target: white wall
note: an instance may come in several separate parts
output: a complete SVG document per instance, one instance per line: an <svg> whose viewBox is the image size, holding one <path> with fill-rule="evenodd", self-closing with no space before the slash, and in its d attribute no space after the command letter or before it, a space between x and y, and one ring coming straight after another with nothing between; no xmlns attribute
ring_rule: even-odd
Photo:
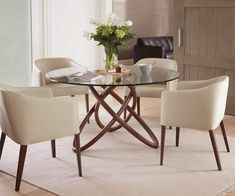
<svg viewBox="0 0 235 196"><path fill-rule="evenodd" d="M102 58L103 54L101 47L98 47L94 41L90 41L86 39L83 35L84 30L90 32L94 31L94 27L89 23L91 18L100 18L104 16L107 12L111 12L112 5L110 0L49 0L48 3L47 15L48 23L48 35L47 39L48 53L47 55L51 57L66 56L72 58L81 64L96 67L103 62Z"/></svg>
<svg viewBox="0 0 235 196"><path fill-rule="evenodd" d="M30 85L31 75L31 29L30 0L0 0L0 82L15 85Z"/></svg>

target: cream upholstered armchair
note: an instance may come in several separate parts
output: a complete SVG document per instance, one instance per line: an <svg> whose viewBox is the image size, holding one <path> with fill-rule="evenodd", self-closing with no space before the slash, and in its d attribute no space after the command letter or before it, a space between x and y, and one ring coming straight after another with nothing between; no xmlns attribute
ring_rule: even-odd
<svg viewBox="0 0 235 196"><path fill-rule="evenodd" d="M79 175L82 176L81 161L80 150L79 125L78 102L77 97L53 97L52 90L48 87L38 87L18 88L10 87L6 85L0 85L0 122L2 133L0 143L0 159L3 149L6 135L15 142L20 145L20 149L17 173L16 179L15 190L19 191L21 182L24 164L28 145L45 141L51 140L52 154L54 158L56 156L55 145L55 139L67 136L74 135L76 146L76 151Z"/></svg>
<svg viewBox="0 0 235 196"><path fill-rule="evenodd" d="M160 165L164 164L163 163L165 136L166 126L172 125L176 127L176 147L179 143L180 128L191 128L193 129L209 131L211 141L218 168L218 170L222 170L221 164L213 132L220 124L222 131L223 137L225 142L226 148L228 152L230 151L227 139L223 121L225 111L227 96L229 81L228 76L221 76L209 80L201 81L183 81L178 83L177 91L166 91L162 93L161 104L161 142Z"/></svg>
<svg viewBox="0 0 235 196"><path fill-rule="evenodd" d="M52 91L54 96L72 96L81 94L85 94L86 108L87 113L89 110L89 92L88 87L84 86L78 86L52 82L45 77L45 74L50 71L57 69L63 68L76 67L80 66L82 72L84 68L83 66L82 68L80 65L70 58L59 57L57 58L42 58L38 59L35 61L35 65L40 72L40 86L46 86L50 87Z"/></svg>
<svg viewBox="0 0 235 196"><path fill-rule="evenodd" d="M161 84L157 84L138 86L136 87L137 99L137 111L140 116L140 97L159 98L161 98L161 93L166 90L172 90L176 89L177 84L177 80L176 80ZM168 59L160 58L146 58L139 60L136 64L136 65L141 64L151 64L154 66L161 68L173 70L177 71L178 69L178 67L176 61ZM125 90L125 97L126 97L129 91L126 87Z"/></svg>

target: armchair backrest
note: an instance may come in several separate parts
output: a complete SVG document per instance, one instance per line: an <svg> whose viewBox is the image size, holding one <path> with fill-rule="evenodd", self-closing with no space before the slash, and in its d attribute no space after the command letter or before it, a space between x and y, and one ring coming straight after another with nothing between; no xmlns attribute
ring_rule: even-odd
<svg viewBox="0 0 235 196"><path fill-rule="evenodd" d="M227 76L222 76L218 77L205 81L204 85L206 86L202 87L201 86L202 92L206 93L208 97L207 101L210 108L209 108L211 112L211 118L213 123L211 124L218 124L223 120L225 112L227 98L229 82L229 77Z"/></svg>
<svg viewBox="0 0 235 196"><path fill-rule="evenodd" d="M154 66L161 68L168 69L176 71L178 70L178 67L176 61L170 59L160 58L145 58L140 60L135 64L152 64Z"/></svg>
<svg viewBox="0 0 235 196"><path fill-rule="evenodd" d="M174 60L162 58L145 58L140 60L135 64L152 64L152 65L157 67L171 70L178 71L178 66L176 61ZM178 80L172 80L174 81L167 82L166 85L166 89L169 90L176 90L177 86L177 84Z"/></svg>
<svg viewBox="0 0 235 196"><path fill-rule="evenodd" d="M40 72L40 80L41 85L45 85L52 82L45 78L45 74L50 71L62 68L63 68L73 67L78 64L70 58L59 57L57 58L42 58L38 59L35 61L35 65Z"/></svg>
<svg viewBox="0 0 235 196"><path fill-rule="evenodd" d="M15 142L22 145L26 145L49 140L76 134L79 132L79 122L78 105L78 101L76 97L42 97L30 96L18 91L5 90L1 89L0 92L0 123L2 131L11 138ZM40 89L40 87L36 87Z"/></svg>

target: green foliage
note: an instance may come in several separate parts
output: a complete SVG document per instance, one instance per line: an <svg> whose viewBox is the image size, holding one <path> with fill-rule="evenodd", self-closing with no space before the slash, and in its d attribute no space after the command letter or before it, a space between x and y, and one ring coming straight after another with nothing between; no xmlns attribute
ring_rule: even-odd
<svg viewBox="0 0 235 196"><path fill-rule="evenodd" d="M98 45L103 45L104 47L115 48L117 49L118 46L126 46L126 42L134 37L134 35L131 31L130 26L125 25L119 26L112 23L108 23L106 24L97 24L96 32L90 34L90 38L98 42Z"/></svg>

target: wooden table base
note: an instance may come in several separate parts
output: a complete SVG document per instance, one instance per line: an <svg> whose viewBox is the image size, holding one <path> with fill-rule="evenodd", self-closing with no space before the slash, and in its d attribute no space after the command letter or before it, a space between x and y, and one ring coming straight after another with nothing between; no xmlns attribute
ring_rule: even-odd
<svg viewBox="0 0 235 196"><path fill-rule="evenodd" d="M135 112L136 102L137 98L135 88L134 86L128 86L130 90L128 95L124 101L119 95L114 92L115 86L111 86L103 87L104 88L103 92L99 94L93 85L89 87L92 93L97 100L96 104L92 107L82 122L79 128L80 128L81 134L84 128L92 114L94 113L97 124L102 130L92 139L88 143L81 147L81 152L87 149L98 141L102 136L108 132L112 132L117 130L123 127L131 134L139 140L150 147L157 148L159 144L156 137L150 128L139 115ZM148 140L132 128L127 122L132 118L130 117L134 117L144 129L148 134L152 140ZM101 123L99 116L99 109L101 105L113 118L106 126ZM118 101L121 105L120 109L116 112L105 102L105 98L110 95ZM121 116L126 109L130 113L122 120ZM132 106L127 105L132 99ZM115 122L120 124L113 126Z"/></svg>

